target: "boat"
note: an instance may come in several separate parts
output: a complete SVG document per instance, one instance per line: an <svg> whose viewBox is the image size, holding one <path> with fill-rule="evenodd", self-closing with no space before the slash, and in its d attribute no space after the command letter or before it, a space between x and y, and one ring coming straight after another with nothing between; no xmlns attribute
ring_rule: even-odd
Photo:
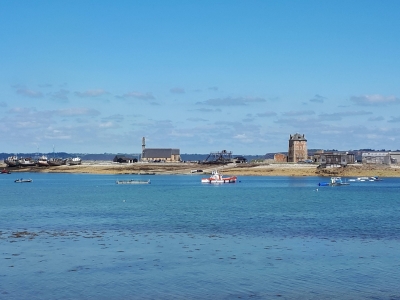
<svg viewBox="0 0 400 300"><path fill-rule="evenodd" d="M320 186L338 186L351 185L347 182L343 182L341 177L331 177L331 178L330 182L325 182L317 184Z"/></svg>
<svg viewBox="0 0 400 300"><path fill-rule="evenodd" d="M75 158L71 158L67 159L67 163L70 165L80 165L82 160L80 159L82 158L76 157Z"/></svg>
<svg viewBox="0 0 400 300"><path fill-rule="evenodd" d="M218 170L214 170L209 178L203 178L201 179L201 183L234 183L237 181L237 177L235 176L227 177L223 177L222 174L219 173Z"/></svg>
<svg viewBox="0 0 400 300"><path fill-rule="evenodd" d="M36 165L36 163L32 158L28 157L24 158L25 157L21 157L18 161L19 162L19 166L21 167L25 167L34 166Z"/></svg>
<svg viewBox="0 0 400 300"><path fill-rule="evenodd" d="M118 180L117 179L116 184L149 184L151 183L150 180Z"/></svg>
<svg viewBox="0 0 400 300"><path fill-rule="evenodd" d="M18 183L24 183L31 182L34 180L30 179L26 179L20 178L22 179L17 179L13 182Z"/></svg>
<svg viewBox="0 0 400 300"><path fill-rule="evenodd" d="M4 169L3 170L2 169L0 173L3 174L10 174L12 173L8 170Z"/></svg>
<svg viewBox="0 0 400 300"><path fill-rule="evenodd" d="M356 181L360 182L371 181L369 182L376 181L381 181L382 179L380 177L376 176L373 176L369 177L359 177L355 179L351 179L348 181Z"/></svg>
<svg viewBox="0 0 400 300"><path fill-rule="evenodd" d="M19 161L17 157L18 156L11 156L6 159L4 159L4 161L7 165L9 167L15 167L19 165Z"/></svg>
<svg viewBox="0 0 400 300"><path fill-rule="evenodd" d="M58 158L50 158L48 161L48 165L51 166L58 166L65 165L66 163L66 159Z"/></svg>
<svg viewBox="0 0 400 300"><path fill-rule="evenodd" d="M43 155L37 160L37 164L40 168L40 166L49 166L48 160L47 156Z"/></svg>

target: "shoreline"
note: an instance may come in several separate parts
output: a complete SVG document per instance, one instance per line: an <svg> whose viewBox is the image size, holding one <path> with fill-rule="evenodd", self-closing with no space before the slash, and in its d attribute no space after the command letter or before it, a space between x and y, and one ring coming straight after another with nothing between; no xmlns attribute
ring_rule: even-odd
<svg viewBox="0 0 400 300"><path fill-rule="evenodd" d="M210 174L212 170L217 169L224 174L239 176L314 176L329 177L333 176L352 177L374 176L383 177L400 177L400 165L385 166L379 165L366 165L356 164L338 168L317 169L318 166L313 164L291 164L287 163L277 164L239 164L217 165L206 165L194 163L143 163L123 164L100 161L90 161L84 162L80 165L66 165L60 166L38 167L9 168L4 164L0 164L0 168L8 170L12 173L22 173L26 172L45 173L65 173L88 174L105 174L160 175L172 174L170 175ZM203 172L198 172L192 173L192 170L200 170Z"/></svg>

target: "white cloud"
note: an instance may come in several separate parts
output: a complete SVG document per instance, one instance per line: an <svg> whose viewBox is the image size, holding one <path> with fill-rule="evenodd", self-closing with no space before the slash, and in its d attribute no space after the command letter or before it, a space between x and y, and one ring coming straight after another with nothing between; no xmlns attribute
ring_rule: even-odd
<svg viewBox="0 0 400 300"><path fill-rule="evenodd" d="M320 95L316 94L313 98L309 100L310 102L319 103L323 103L326 98L327 100L327 98Z"/></svg>
<svg viewBox="0 0 400 300"><path fill-rule="evenodd" d="M94 90L89 90L82 92L75 92L75 95L79 97L97 97L102 96L107 94L109 93L102 89L96 89Z"/></svg>
<svg viewBox="0 0 400 300"><path fill-rule="evenodd" d="M293 111L285 112L281 115L288 116L298 116L307 115L311 115L315 114L315 112L310 110L306 110L308 111Z"/></svg>
<svg viewBox="0 0 400 300"><path fill-rule="evenodd" d="M143 100L152 100L156 98L151 94L153 93L148 93L132 92L128 92L130 93L126 93L121 96L118 96L118 98L125 98L123 99L133 98Z"/></svg>
<svg viewBox="0 0 400 300"><path fill-rule="evenodd" d="M385 96L377 94L373 95L354 96L349 99L359 105L369 105L374 106L381 105L400 104L400 98L398 98L394 96Z"/></svg>
<svg viewBox="0 0 400 300"><path fill-rule="evenodd" d="M176 87L172 88L170 90L171 93L176 94L184 94L185 92L186 91L182 88Z"/></svg>
<svg viewBox="0 0 400 300"><path fill-rule="evenodd" d="M43 93L39 91L35 91L30 89L24 88L18 88L16 91L16 93L27 97L35 98L39 98L43 97Z"/></svg>
<svg viewBox="0 0 400 300"><path fill-rule="evenodd" d="M197 102L196 104L201 105L222 106L243 106L248 105L252 103L259 103L266 102L266 100L262 98L244 97L233 98L227 97L229 98L221 98L209 99L201 102Z"/></svg>
<svg viewBox="0 0 400 300"><path fill-rule="evenodd" d="M58 115L63 116L72 116L72 117L76 116L80 116L84 115L89 116L96 116L100 115L100 112L98 110L86 108L72 108L68 109L65 109L53 111Z"/></svg>

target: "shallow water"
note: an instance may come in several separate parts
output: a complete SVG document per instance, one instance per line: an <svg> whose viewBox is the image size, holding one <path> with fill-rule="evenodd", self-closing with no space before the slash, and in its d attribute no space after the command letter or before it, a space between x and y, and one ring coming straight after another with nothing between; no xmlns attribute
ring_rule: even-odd
<svg viewBox="0 0 400 300"><path fill-rule="evenodd" d="M395 299L400 298L399 244L400 236L400 180L388 178L380 182L352 182L350 186L334 187L318 187L318 182L327 180L315 177L241 177L237 184L213 185L199 183L201 176L157 175L153 176L121 175L28 174L23 175L33 179L32 183L16 184L13 175L0 175L0 298L15 299L167 299L271 299ZM115 181L122 179L151 179L151 185L116 185Z"/></svg>

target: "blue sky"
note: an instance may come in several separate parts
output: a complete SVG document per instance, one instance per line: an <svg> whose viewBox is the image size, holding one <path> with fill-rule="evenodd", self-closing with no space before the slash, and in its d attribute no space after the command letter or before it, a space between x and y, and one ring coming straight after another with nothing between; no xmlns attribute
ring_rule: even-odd
<svg viewBox="0 0 400 300"><path fill-rule="evenodd" d="M140 153L141 137L146 136L147 147L178 148L184 153L207 153L225 149L237 154L262 154L287 150L290 133L304 133L310 148L348 150L366 148L400 150L400 58L400 1L173 1L11 1L3 0L0 4L0 152L52 152L54 147L56 151L92 153Z"/></svg>

